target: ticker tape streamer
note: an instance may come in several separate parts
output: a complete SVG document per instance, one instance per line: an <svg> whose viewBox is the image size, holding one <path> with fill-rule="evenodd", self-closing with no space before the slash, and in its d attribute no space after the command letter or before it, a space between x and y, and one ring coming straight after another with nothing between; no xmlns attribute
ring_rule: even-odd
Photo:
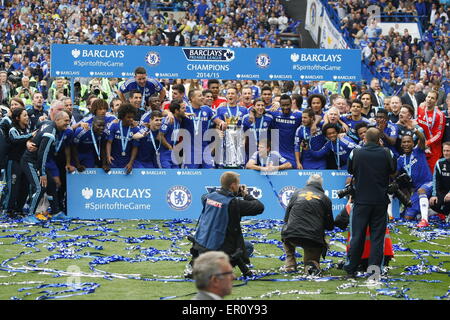
<svg viewBox="0 0 450 320"><path fill-rule="evenodd" d="M25 228L19 223L5 223L0 225L2 235L0 237L13 239L12 244L17 244L29 249L19 252L16 256L5 259L0 265L0 270L12 273L43 272L52 273L57 277L69 275L67 271L38 267L51 261L61 259L90 259L89 266L94 273L90 275L110 280L117 279L132 279L144 281L183 282L193 281L189 279L181 279L176 276L159 276L127 275L99 270L99 266L121 261L129 263L142 262L174 261L178 262L185 261L191 256L179 248L179 242L185 240L187 234L191 234L194 229L191 225L195 221L188 219L178 219L155 223L138 223L136 229L153 231L159 235L147 235L132 237L121 235L121 228L117 226L116 221L102 219L95 221L90 220L82 221L73 220L69 223L54 224L46 223L41 226L43 230L37 231L32 228ZM424 228L428 230L419 230L411 223L398 221L389 224L390 230L397 230L401 226L406 226L417 240L405 241L394 244L394 250L400 252L410 251L420 263L405 267L404 276L436 273L449 274L441 265L430 265L428 259L438 259L437 255L450 255L445 251L411 249L410 244L416 242L434 241L448 238L450 234L448 225L439 225L439 228ZM253 221L244 221L242 226L245 236L253 238L251 242L257 244L268 244L282 250L282 241L266 238L272 234L279 234L283 225L282 220L268 219ZM316 278L301 276L293 277L289 279L267 279L271 276L280 276L279 272L266 272L262 271L249 278L237 278L244 281L239 286L247 285L251 281L272 281L276 282L301 281L324 281L343 280L340 276ZM94 292L97 284L89 283L80 288L59 286L67 290L56 292L47 290L39 299L54 299L83 294L89 294ZM137 254L133 257L127 257L120 255L106 255L100 251L104 250L103 245L96 245L95 242L118 242L132 245L124 248ZM12 264L17 258L43 251L53 252L48 256L40 259L27 261L25 266L19 267ZM412 299L406 293L408 288L382 288L376 294L382 295L390 295L394 297L405 299ZM169 251L141 245L148 240L166 240L171 242ZM422 282L437 283L442 281L436 280L391 278L383 281L384 285L397 282ZM346 239L338 228L327 233L331 241L346 243ZM343 257L346 253L339 251L329 250L327 256L332 258ZM324 271L332 268L334 264L332 259L321 261ZM286 258L284 254L280 256L275 255L257 256L263 258L278 258L282 261ZM77 235L72 233L83 229L95 234ZM80 250L90 248L96 250L81 254ZM436 296L436 299L445 299L450 293L448 292L441 296ZM279 294L269 292L266 296ZM30 288L23 288L22 293ZM28 292L24 297L32 294ZM19 299L17 296L10 299ZM297 257L302 257L298 252ZM339 294L351 294L342 292ZM266 234L259 231L264 230Z"/></svg>

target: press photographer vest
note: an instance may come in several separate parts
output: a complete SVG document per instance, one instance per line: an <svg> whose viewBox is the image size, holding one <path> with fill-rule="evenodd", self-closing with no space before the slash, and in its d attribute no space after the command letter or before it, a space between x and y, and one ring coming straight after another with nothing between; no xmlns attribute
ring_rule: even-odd
<svg viewBox="0 0 450 320"><path fill-rule="evenodd" d="M57 99L57 96L58 90L54 84L52 82L52 84L48 91L48 102L53 101ZM62 90L67 89L67 97L69 97L71 96L70 92L70 88L66 85L63 85Z"/></svg>
<svg viewBox="0 0 450 320"><path fill-rule="evenodd" d="M350 83L346 82L347 83L342 84L341 91L341 95L342 95L347 99L349 99L353 98L353 89Z"/></svg>
<svg viewBox="0 0 450 320"><path fill-rule="evenodd" d="M198 227L195 236L196 242L202 246L210 250L218 250L222 245L224 241L228 224L228 218L229 220L228 211L229 203L235 197L230 194L225 195L217 192L214 192L206 195L203 205L203 209L198 223Z"/></svg>
<svg viewBox="0 0 450 320"><path fill-rule="evenodd" d="M36 88L29 86L31 87L27 88L29 91L27 95L27 97L25 97L26 95L23 93L17 96L20 98L21 98L25 105L27 106L32 104L32 97L33 93L37 91ZM18 94L22 89L23 87L21 86L15 89Z"/></svg>

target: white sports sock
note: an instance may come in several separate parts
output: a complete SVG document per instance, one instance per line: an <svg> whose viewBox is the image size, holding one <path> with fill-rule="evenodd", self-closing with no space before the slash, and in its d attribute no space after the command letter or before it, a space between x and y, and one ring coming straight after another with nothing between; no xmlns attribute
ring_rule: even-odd
<svg viewBox="0 0 450 320"><path fill-rule="evenodd" d="M393 217L392 208L393 195L389 195L391 194L387 195L389 196L390 201L388 205L387 210L389 217L393 218L391 217Z"/></svg>
<svg viewBox="0 0 450 320"><path fill-rule="evenodd" d="M429 204L427 196L425 194L421 194L420 196L419 194L419 201L421 216L424 220L428 221L428 212Z"/></svg>

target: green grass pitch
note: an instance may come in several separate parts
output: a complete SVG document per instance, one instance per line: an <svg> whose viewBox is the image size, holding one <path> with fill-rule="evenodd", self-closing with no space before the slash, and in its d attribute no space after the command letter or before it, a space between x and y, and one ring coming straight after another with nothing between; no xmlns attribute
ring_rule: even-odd
<svg viewBox="0 0 450 320"><path fill-rule="evenodd" d="M0 223L0 299L5 300L65 299L70 300L127 300L190 299L196 290L194 282L183 279L183 271L190 256L189 251L191 243L185 237L195 228L195 221L181 220L156 221L150 220L115 220L85 221L75 220L69 223L47 223L41 226L29 226L2 219ZM450 225L436 222L424 230L417 230L415 224L396 221L388 224L396 251L394 260L390 262L388 275L379 282L367 281L366 277L354 280L344 279L344 272L334 267L338 261L344 259L346 233L336 230L328 234L327 239L330 243L330 251L321 264L324 270L322 277L306 277L302 272L288 273L280 271L284 254L280 241L281 220L248 220L242 222L245 238L254 242L255 250L251 261L257 276L247 281L241 278L239 269L235 268L236 279L232 294L226 300L298 300L394 300L417 299L432 300L449 299L450 293ZM302 266L302 257L297 257L300 271ZM302 255L302 249L298 247L297 252Z"/></svg>

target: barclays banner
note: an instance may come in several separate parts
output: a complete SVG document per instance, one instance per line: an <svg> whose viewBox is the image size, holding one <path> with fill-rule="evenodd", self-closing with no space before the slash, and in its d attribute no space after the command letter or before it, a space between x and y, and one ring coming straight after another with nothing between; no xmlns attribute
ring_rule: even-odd
<svg viewBox="0 0 450 320"><path fill-rule="evenodd" d="M201 196L220 187L220 175L227 170L147 169L134 169L130 175L125 175L124 169L113 169L107 174L101 169L88 169L82 173L67 174L68 216L84 219L115 218L120 219L151 219L198 218L202 210ZM268 175L263 175L256 171L250 170L232 170L240 174L241 184L246 184L250 194L264 203L265 207L264 213L256 218L267 219L283 219L285 209L293 192L296 188L303 187L311 174L317 173L322 174L324 181L324 188L333 203L333 213L335 217L344 207L347 199L338 199L336 191L344 187L347 171L336 171L330 170L318 171L296 170L282 171Z"/></svg>
<svg viewBox="0 0 450 320"><path fill-rule="evenodd" d="M51 77L128 77L133 76L134 69L139 66L144 66L150 76L158 78L207 79L280 80L361 81L360 50L347 50L256 48L206 48L194 47L190 48L165 46L154 47L146 46L118 46L54 44L51 47Z"/></svg>

